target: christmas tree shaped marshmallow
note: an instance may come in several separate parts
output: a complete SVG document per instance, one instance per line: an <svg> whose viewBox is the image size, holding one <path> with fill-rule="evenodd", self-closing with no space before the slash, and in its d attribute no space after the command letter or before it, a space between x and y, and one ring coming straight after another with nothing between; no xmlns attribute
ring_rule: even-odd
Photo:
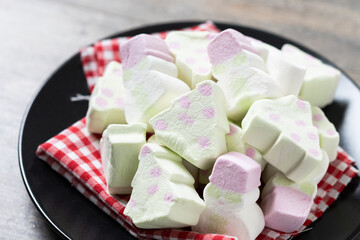
<svg viewBox="0 0 360 240"><path fill-rule="evenodd" d="M259 100L252 105L242 122L243 134L243 140L247 143L256 148L262 153L264 159L282 172L289 178L294 181L299 181L303 179L319 164L323 157L321 152L317 128L313 126L311 108L309 103L301 100L292 95L273 100L267 99Z"/></svg>
<svg viewBox="0 0 360 240"><path fill-rule="evenodd" d="M171 100L181 95L190 90L188 86L182 81L177 78L177 70L166 44L163 40L156 37L144 34L141 34L134 37L121 46L121 55L124 71L123 75L126 92L125 106L124 106L126 121L130 123L142 122L147 124L150 118L170 105ZM153 131L149 126L148 131Z"/></svg>
<svg viewBox="0 0 360 240"><path fill-rule="evenodd" d="M193 187L194 179L181 163L181 157L164 147L153 143L147 143L142 147L139 157L139 166L135 176L132 182L133 191L124 211L125 215L129 216L137 227L149 229L158 228L177 228L196 225L205 206L203 201L199 196Z"/></svg>
<svg viewBox="0 0 360 240"><path fill-rule="evenodd" d="M103 76L99 78L92 93L89 101L89 105L88 110L86 116L86 121L87 129L92 133L96 133L100 134L106 129L109 124L119 124L126 123L124 112L124 107L125 89L123 85L122 72L122 65L112 60L107 66Z"/></svg>
<svg viewBox="0 0 360 240"><path fill-rule="evenodd" d="M252 103L259 99L268 98L276 98L284 95L278 83L265 72L265 64L263 60L257 53L245 36L238 32L232 29L228 29L217 35L208 45L208 52L212 66L212 71L214 78L218 80L218 84L224 91L227 103L227 113L229 118L236 122L241 121Z"/></svg>
<svg viewBox="0 0 360 240"><path fill-rule="evenodd" d="M198 224L191 229L201 233L212 233L223 234L233 236L243 240L254 239L260 234L264 227L264 217L262 211L256 203L259 196L259 191L261 168L259 164L245 155L235 152L230 152L219 157L215 163L210 179L210 183L204 188L204 198L206 207L199 220Z"/></svg>
<svg viewBox="0 0 360 240"><path fill-rule="evenodd" d="M174 100L171 107L159 113L150 120L151 125L155 131L156 138L158 142L166 146L197 167L205 170L211 167L217 157L226 152L226 147L225 134L229 132L229 126L225 111L225 101L223 93L219 86L211 80L207 80L198 84L196 88L190 92Z"/></svg>
<svg viewBox="0 0 360 240"><path fill-rule="evenodd" d="M210 60L207 53L207 46L211 39L215 34L204 31L171 31L167 36L165 40L168 46L171 53L175 57L175 62L179 70L179 78L181 79L189 85L191 89L195 88L196 84L205 80L208 80L212 78Z"/></svg>

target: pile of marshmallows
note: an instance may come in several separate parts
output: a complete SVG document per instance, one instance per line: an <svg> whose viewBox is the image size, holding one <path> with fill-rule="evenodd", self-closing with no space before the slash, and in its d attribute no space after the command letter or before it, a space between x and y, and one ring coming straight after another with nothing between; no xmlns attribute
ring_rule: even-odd
<svg viewBox="0 0 360 240"><path fill-rule="evenodd" d="M135 36L121 46L122 64L114 62L109 63L103 76L99 78L90 99L86 122L89 132L102 134L101 145L101 157L109 194L132 194L124 212L137 227L146 229L191 227L195 232L231 235L243 239L255 239L265 226L283 232L291 232L297 230L307 218L317 191L317 185L327 170L329 163L336 158L339 135L320 108L332 102L340 76L339 71L291 45L285 44L281 50L231 29L219 33L175 31L169 33L165 41L153 36L142 34ZM146 133L155 133L147 140Z"/></svg>

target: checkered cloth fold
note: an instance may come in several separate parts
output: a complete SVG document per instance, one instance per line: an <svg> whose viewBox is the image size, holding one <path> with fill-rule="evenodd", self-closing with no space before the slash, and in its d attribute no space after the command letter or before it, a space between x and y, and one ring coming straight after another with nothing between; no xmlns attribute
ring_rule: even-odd
<svg viewBox="0 0 360 240"><path fill-rule="evenodd" d="M131 234L140 239L147 239L152 238L156 239L205 240L211 239L224 240L237 239L233 237L213 234L201 234L183 229L165 229L151 230L139 229L134 225L129 217L125 216L123 212L129 197L124 195L120 196L112 196L107 193L105 179L102 172L99 148L99 135L92 135L86 130L85 117L38 147L36 154L41 159L47 162L51 168L63 176L82 194L123 226ZM302 227L297 231L291 234L278 232L267 228L258 236L257 240L285 239L298 234L303 231L311 223L321 216L325 211L336 199L340 193L356 174L358 170L353 166L354 160L345 152L339 147L337 159L331 163L326 174L318 185L318 191L308 218ZM81 56L84 70L89 87L92 91L98 76L101 76L107 63L113 60L120 61L120 44L129 38L122 37L120 38L103 40L81 50ZM210 22L205 23L186 30L205 30L215 32L219 30ZM155 33L160 37L165 38L166 32L161 33Z"/></svg>

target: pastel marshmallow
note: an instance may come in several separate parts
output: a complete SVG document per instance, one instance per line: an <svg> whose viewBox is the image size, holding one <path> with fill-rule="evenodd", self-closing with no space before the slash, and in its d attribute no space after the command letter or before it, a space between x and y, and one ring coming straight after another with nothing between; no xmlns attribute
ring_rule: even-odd
<svg viewBox="0 0 360 240"><path fill-rule="evenodd" d="M124 63L124 71L123 75L124 81L124 85L126 89L126 96L124 110L127 123L139 122L148 124L148 120L159 112L170 106L172 100L190 90L188 86L182 81L177 78L177 69L164 41L155 37L143 34L131 39L121 47L121 56ZM148 126L148 131L152 132L151 126ZM134 57L131 53L135 53Z"/></svg>
<svg viewBox="0 0 360 240"><path fill-rule="evenodd" d="M210 183L204 188L204 195L206 206L205 210L202 213L197 225L192 227L193 231L201 233L207 233L222 234L236 237L239 239L255 239L262 231L265 225L264 216L259 206L255 202L259 195L259 190L255 189L249 193L245 194L241 194L223 190L218 188ZM213 186L216 190L212 190Z"/></svg>
<svg viewBox="0 0 360 240"><path fill-rule="evenodd" d="M323 63L318 59L294 46L289 44L284 44L281 51L293 62L304 67L306 70L303 83L299 95L300 98L309 102L314 106L323 107L331 103L333 100L338 83L340 79L341 75L340 71L329 65Z"/></svg>
<svg viewBox="0 0 360 240"><path fill-rule="evenodd" d="M313 127L311 108L309 103L298 99L293 95L284 97L273 100L267 99L259 100L252 105L242 122L243 134L243 140L260 151L266 161L284 173L287 177L294 181L300 181L306 177L321 161L323 156L321 152L317 128Z"/></svg>
<svg viewBox="0 0 360 240"><path fill-rule="evenodd" d="M179 78L189 85L191 89L194 89L197 84L205 80L211 79L212 77L210 60L207 53L207 46L214 34L206 31L171 31L167 36L165 40L169 48L170 52L174 58L179 71Z"/></svg>
<svg viewBox="0 0 360 240"><path fill-rule="evenodd" d="M227 151L226 147L225 134L229 132L229 126L225 110L225 101L223 93L219 86L211 80L200 82L195 89L174 100L169 108L161 112L149 120L151 126L155 131L157 141L175 152L198 168L206 170L212 166L216 158Z"/></svg>
<svg viewBox="0 0 360 240"><path fill-rule="evenodd" d="M278 49L267 44L269 50L266 61L266 67L269 74L276 79L286 95L293 95L297 96L299 94L301 87L303 83L306 70L303 66L299 65L294 62L286 55Z"/></svg>
<svg viewBox="0 0 360 240"><path fill-rule="evenodd" d="M224 92L227 104L227 113L229 118L235 122L240 122L253 102L260 99L267 98L276 98L284 95L276 80L265 72L265 64L262 58L256 54L256 51L242 34L232 29L228 29L218 34L208 45L208 52L212 66L212 71L214 78L218 80L218 84Z"/></svg>
<svg viewBox="0 0 360 240"><path fill-rule="evenodd" d="M101 140L100 148L103 171L107 186L108 192L111 194L128 194L132 192L131 183L138 167L138 156L141 148L146 142L146 124L137 123L128 125L118 124L110 124L103 133Z"/></svg>
<svg viewBox="0 0 360 240"><path fill-rule="evenodd" d="M337 151L340 139L339 133L336 131L335 127L327 118L323 111L318 107L313 107L311 108L312 112L312 117L313 125L318 128L320 140L320 147L326 151L330 161L334 161L336 159L337 155Z"/></svg>
<svg viewBox="0 0 360 240"><path fill-rule="evenodd" d="M170 54L169 50L165 42L161 39L157 37L146 34L140 34L135 36L123 44L121 46L121 58L124 70L126 70L135 66L140 62L147 56L152 56L170 62L174 62L174 60Z"/></svg>
<svg viewBox="0 0 360 240"><path fill-rule="evenodd" d="M271 192L267 194L265 198L262 200L260 205L262 210L265 217L265 226L273 229L278 231L287 232L292 232L299 229L306 220L309 213L311 209L313 202L312 196L290 187L279 185L281 186L275 186Z"/></svg>
<svg viewBox="0 0 360 240"><path fill-rule="evenodd" d="M262 171L265 167L267 163L263 158L259 151L242 140L243 130L238 126L237 125L230 122L229 124L230 130L230 131L226 136L227 151L230 152L235 151L233 152L238 152L246 155L254 160L261 165L261 169Z"/></svg>
<svg viewBox="0 0 360 240"><path fill-rule="evenodd" d="M262 231L265 223L263 214L256 202L259 196L259 191L261 168L259 164L241 153L231 152L219 157L215 163L210 179L210 183L205 186L204 193L204 198L206 206L205 210L201 215L199 222L196 226L192 227L192 230L202 233L212 233L230 235L242 239L255 239Z"/></svg>
<svg viewBox="0 0 360 240"><path fill-rule="evenodd" d="M203 201L193 187L194 179L181 163L181 157L164 147L153 143L147 143L142 147L139 157L139 166L135 176L132 182L133 191L124 211L125 215L130 217L135 225L140 228L150 229L165 228L177 228L196 225L205 206Z"/></svg>
<svg viewBox="0 0 360 240"><path fill-rule="evenodd" d="M250 43L250 44L256 51L259 56L265 61L267 60L267 55L268 57L270 45L259 40L248 36L246 36L246 38Z"/></svg>
<svg viewBox="0 0 360 240"><path fill-rule="evenodd" d="M126 123L124 112L125 89L123 85L122 70L121 64L114 61L111 61L107 66L103 76L99 78L94 88L89 100L89 105L86 116L86 125L89 132L93 133L102 134L109 124L121 124Z"/></svg>
<svg viewBox="0 0 360 240"><path fill-rule="evenodd" d="M246 193L259 187L261 183L260 182L261 168L257 162L243 154L236 152L230 152L220 156L215 163L213 169L211 176L209 178L211 183L221 188L222 189L240 193Z"/></svg>

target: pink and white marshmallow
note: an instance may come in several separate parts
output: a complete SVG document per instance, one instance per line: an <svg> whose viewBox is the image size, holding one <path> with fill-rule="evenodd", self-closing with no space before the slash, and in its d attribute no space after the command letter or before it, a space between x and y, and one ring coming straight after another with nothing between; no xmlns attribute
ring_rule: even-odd
<svg viewBox="0 0 360 240"><path fill-rule="evenodd" d="M223 234L233 236L243 240L254 239L261 233L264 227L264 217L260 208L256 203L259 196L259 192L261 168L259 164L245 155L235 152L230 152L219 157L215 163L210 179L210 183L204 188L204 198L206 206L205 210L201 215L198 224L191 229L201 233L212 233Z"/></svg>
<svg viewBox="0 0 360 240"><path fill-rule="evenodd" d="M139 166L131 185L133 188L130 199L125 208L124 214L130 217L135 225L140 228L150 229L163 228L178 228L188 226L192 226L197 224L201 213L206 206L193 187L194 179L182 164L182 158L165 147L152 143L148 143L143 146L139 155Z"/></svg>
<svg viewBox="0 0 360 240"><path fill-rule="evenodd" d="M263 155L264 159L282 172L289 178L294 181L300 181L306 177L321 161L323 157L318 136L318 129L312 125L312 114L310 104L297 98L293 95L288 96L276 99L265 99L255 102L251 107L242 122L243 134L243 140L260 151Z"/></svg>
<svg viewBox="0 0 360 240"><path fill-rule="evenodd" d="M284 94L277 82L269 75L265 71L265 64L263 60L257 53L245 36L238 32L232 29L228 29L218 34L208 45L208 53L212 66L212 71L214 78L218 80L218 84L224 92L227 103L227 113L229 118L235 122L240 122L253 102L260 99L267 98L276 98L284 95Z"/></svg>
<svg viewBox="0 0 360 240"><path fill-rule="evenodd" d="M156 140L176 153L197 167L205 170L210 168L216 160L216 158L227 151L226 146L225 134L229 132L229 125L225 110L225 99L222 91L216 83L210 80L199 83L195 89L181 96L174 100L169 108L157 114L150 120L150 124L155 132Z"/></svg>
<svg viewBox="0 0 360 240"><path fill-rule="evenodd" d="M262 175L262 179L266 183L261 193L262 201L260 205L263 211L265 218L265 226L283 232L292 232L298 230L306 220L313 204L313 200L317 193L317 185L325 174L329 164L329 160L325 151L322 149L323 157L321 161L305 178L298 182L292 181L270 164L267 165Z"/></svg>
<svg viewBox="0 0 360 240"><path fill-rule="evenodd" d="M125 113L126 121L130 123L140 122L148 124L148 120L159 112L170 106L172 100L190 90L188 86L182 81L177 78L177 70L166 44L162 39L152 36L144 34L140 34L132 38L121 46L121 55L124 71L123 75L124 81L124 85L126 89L126 96L124 109ZM148 125L148 132L153 130Z"/></svg>

